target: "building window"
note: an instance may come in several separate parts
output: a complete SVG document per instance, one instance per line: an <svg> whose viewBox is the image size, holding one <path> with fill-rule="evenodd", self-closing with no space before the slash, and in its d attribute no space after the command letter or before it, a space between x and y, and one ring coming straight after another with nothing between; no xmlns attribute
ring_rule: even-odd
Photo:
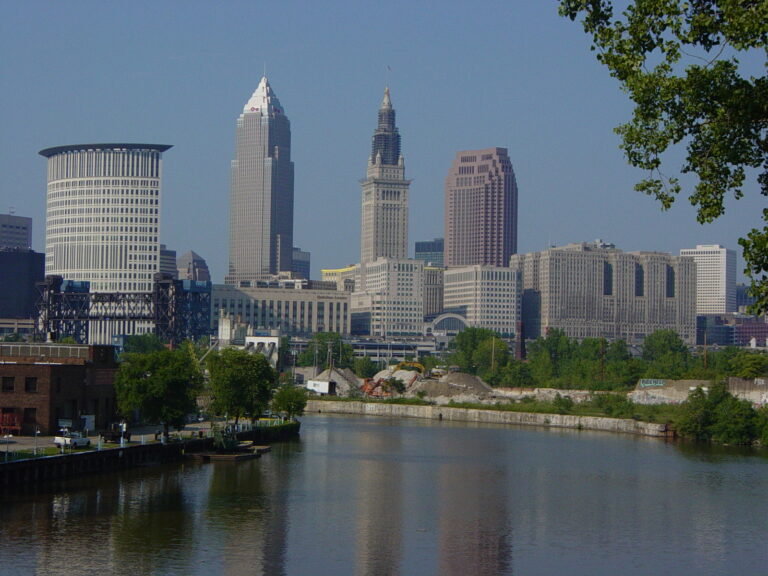
<svg viewBox="0 0 768 576"><path fill-rule="evenodd" d="M666 298L675 298L675 269L671 266L667 265L666 270Z"/></svg>
<svg viewBox="0 0 768 576"><path fill-rule="evenodd" d="M25 377L25 392L30 393L35 393L38 391L37 378L35 377Z"/></svg>
<svg viewBox="0 0 768 576"><path fill-rule="evenodd" d="M635 296L640 297L644 296L644 270L641 264L637 263L635 265Z"/></svg>
<svg viewBox="0 0 768 576"><path fill-rule="evenodd" d="M612 264L608 262L604 262L604 268L603 295L609 296L613 294L613 268Z"/></svg>
<svg viewBox="0 0 768 576"><path fill-rule="evenodd" d="M14 377L10 376L3 376L2 379L2 392L14 392Z"/></svg>

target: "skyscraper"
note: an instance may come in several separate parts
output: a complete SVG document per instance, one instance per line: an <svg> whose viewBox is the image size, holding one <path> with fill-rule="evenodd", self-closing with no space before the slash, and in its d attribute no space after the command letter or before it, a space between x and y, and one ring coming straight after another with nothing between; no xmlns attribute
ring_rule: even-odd
<svg viewBox="0 0 768 576"><path fill-rule="evenodd" d="M695 249L682 249L679 255L692 257L696 264L696 311L698 315L713 314L725 314L737 311L736 294L736 254L734 250L727 249L719 245L697 245Z"/></svg>
<svg viewBox="0 0 768 576"><path fill-rule="evenodd" d="M389 89L387 86L378 114L378 126L374 133L372 144L372 152L369 158L366 179L361 182L362 186L361 259L362 264L372 262L381 257L400 259L407 258L408 226L408 196L410 181L404 178L404 160L401 154L401 142L399 132L395 122L395 111L392 106Z"/></svg>
<svg viewBox="0 0 768 576"><path fill-rule="evenodd" d="M167 145L133 144L111 144L62 145L43 150L39 153L48 159L48 184L46 214L46 275L59 275L69 280L90 282L91 292L152 292L153 276L159 269L160 249L159 236L160 226L162 153L172 147Z"/></svg>
<svg viewBox="0 0 768 576"><path fill-rule="evenodd" d="M235 157L231 166L230 223L230 251L229 272L225 283L240 285L264 279L279 272L292 270L293 246L294 167L291 159L291 138L290 123L283 110L266 77L262 77L261 81L237 120Z"/></svg>
<svg viewBox="0 0 768 576"><path fill-rule="evenodd" d="M27 249L31 248L32 238L32 218L13 215L14 214L0 214L0 248L14 248Z"/></svg>
<svg viewBox="0 0 768 576"><path fill-rule="evenodd" d="M482 150L461 151L457 153L446 181L445 196L445 267L476 265L509 266L509 257L517 251L518 190L511 162L505 148L491 148Z"/></svg>
<svg viewBox="0 0 768 576"><path fill-rule="evenodd" d="M154 274L159 272L162 153L172 147L167 145L110 143L61 146L41 150L40 154L48 159L45 255L45 274L62 276L66 280L89 282L90 292L109 293L152 293L154 285ZM89 332L89 343L110 343L112 335L144 333L153 329L153 323L141 320L110 320L111 309L105 309L105 319L92 322Z"/></svg>

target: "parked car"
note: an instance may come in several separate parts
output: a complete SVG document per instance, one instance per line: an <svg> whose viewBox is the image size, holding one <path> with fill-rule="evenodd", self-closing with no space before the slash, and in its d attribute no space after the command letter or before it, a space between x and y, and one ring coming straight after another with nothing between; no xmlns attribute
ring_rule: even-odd
<svg viewBox="0 0 768 576"><path fill-rule="evenodd" d="M90 439L86 437L82 436L82 434L78 432L71 432L66 430L62 430L60 435L54 437L54 444L58 447L70 447L75 448L82 447L86 447L90 445Z"/></svg>

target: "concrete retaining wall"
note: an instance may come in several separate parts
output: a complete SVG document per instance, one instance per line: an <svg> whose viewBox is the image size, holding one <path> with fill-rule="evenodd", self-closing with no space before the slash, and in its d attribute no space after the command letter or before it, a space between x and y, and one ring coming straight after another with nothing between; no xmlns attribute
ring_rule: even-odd
<svg viewBox="0 0 768 576"><path fill-rule="evenodd" d="M380 403L324 401L309 400L305 412L310 413L322 413L351 414L415 418L510 425L511 424L616 432L647 436L662 437L666 436L666 424L640 422L629 419L621 419L567 415L546 414L475 409L455 408L443 406L424 406Z"/></svg>

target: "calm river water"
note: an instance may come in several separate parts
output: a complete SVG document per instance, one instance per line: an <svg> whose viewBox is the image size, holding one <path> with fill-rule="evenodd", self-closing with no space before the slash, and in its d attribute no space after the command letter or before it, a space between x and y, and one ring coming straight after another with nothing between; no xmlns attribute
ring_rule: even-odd
<svg viewBox="0 0 768 576"><path fill-rule="evenodd" d="M431 421L316 415L303 418L301 440L279 445L261 459L242 463L186 464L150 468L62 483L0 499L0 574L6 575L356 575L360 576L457 575L768 575L768 457L743 450L681 447L661 441L612 434L486 426Z"/></svg>

